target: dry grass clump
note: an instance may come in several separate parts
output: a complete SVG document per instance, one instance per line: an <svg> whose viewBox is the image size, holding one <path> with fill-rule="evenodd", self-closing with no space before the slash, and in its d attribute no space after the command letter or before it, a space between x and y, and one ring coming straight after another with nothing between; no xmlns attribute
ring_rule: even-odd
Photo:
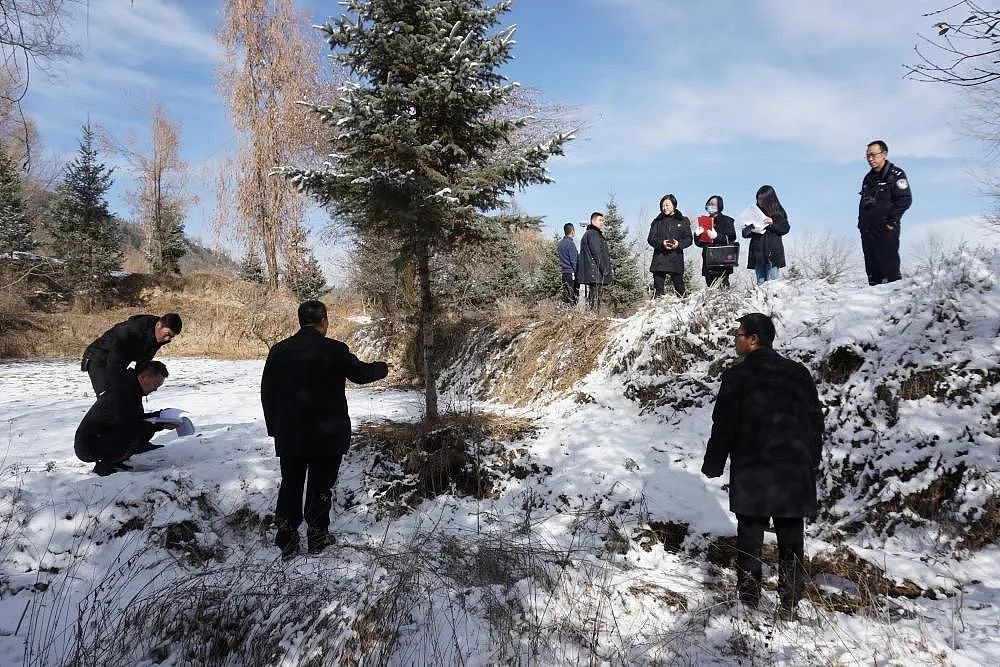
<svg viewBox="0 0 1000 667"><path fill-rule="evenodd" d="M447 413L438 420L430 422L390 422L362 425L353 439L357 448L372 447L379 455L379 461L390 466L389 474L377 482L376 494L389 514L404 514L422 500L447 493L483 498L493 497L501 475L517 473L513 460L519 456L508 448L508 443L531 436L535 429L533 422L525 418L471 412L467 413Z"/></svg>
<svg viewBox="0 0 1000 667"><path fill-rule="evenodd" d="M836 384L844 384L854 372L858 370L864 362L864 357L851 347L843 346L836 349L820 363L819 373L822 380Z"/></svg>

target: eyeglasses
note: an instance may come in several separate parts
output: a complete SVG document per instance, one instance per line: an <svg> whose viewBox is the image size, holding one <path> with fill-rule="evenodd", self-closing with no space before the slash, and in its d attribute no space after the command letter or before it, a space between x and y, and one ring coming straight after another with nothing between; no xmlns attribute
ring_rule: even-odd
<svg viewBox="0 0 1000 667"><path fill-rule="evenodd" d="M748 334L743 332L735 332L734 337L748 337L752 334Z"/></svg>
<svg viewBox="0 0 1000 667"><path fill-rule="evenodd" d="M884 151L878 151L880 152L871 153L867 153L866 151L865 157L868 158L873 158L878 156L884 154Z"/></svg>

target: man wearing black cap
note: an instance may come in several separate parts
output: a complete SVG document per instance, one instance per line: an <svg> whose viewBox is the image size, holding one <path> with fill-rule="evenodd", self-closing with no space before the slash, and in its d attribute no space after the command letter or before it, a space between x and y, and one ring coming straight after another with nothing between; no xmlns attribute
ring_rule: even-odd
<svg viewBox="0 0 1000 667"><path fill-rule="evenodd" d="M794 620L804 586L804 517L817 515L816 471L820 463L824 418L814 381L805 366L780 356L772 348L776 330L771 318L758 312L739 317L739 327L735 334L735 349L742 361L724 372L713 416L713 426L701 472L710 478L721 477L727 458L731 461L729 491L731 511L737 515L737 573L739 598L746 606L757 607L760 599L762 569L760 559L765 527L773 520L779 551L778 585L780 601L779 616L785 620Z"/></svg>
<svg viewBox="0 0 1000 667"><path fill-rule="evenodd" d="M161 317L154 315L135 315L107 330L86 348L81 364L81 370L88 372L95 394L99 395L109 387L113 379L133 362L137 364L151 360L162 346L170 343L172 339L181 333L182 323L180 316L176 313L167 313Z"/></svg>

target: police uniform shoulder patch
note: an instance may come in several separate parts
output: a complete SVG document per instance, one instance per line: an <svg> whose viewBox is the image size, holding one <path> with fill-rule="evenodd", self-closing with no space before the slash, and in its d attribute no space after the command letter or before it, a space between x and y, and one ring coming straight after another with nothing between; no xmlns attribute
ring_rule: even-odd
<svg viewBox="0 0 1000 667"><path fill-rule="evenodd" d="M901 178L896 181L896 185L898 189L903 190L908 189L908 182L906 178Z"/></svg>

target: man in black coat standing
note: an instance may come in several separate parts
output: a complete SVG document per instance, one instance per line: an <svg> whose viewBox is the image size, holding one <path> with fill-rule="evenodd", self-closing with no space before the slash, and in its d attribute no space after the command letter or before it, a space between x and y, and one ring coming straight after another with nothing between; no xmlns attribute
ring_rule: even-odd
<svg viewBox="0 0 1000 667"><path fill-rule="evenodd" d="M138 364L152 359L161 347L171 342L182 331L182 321L177 313L167 313L161 317L153 315L135 315L107 330L87 347L82 358L81 369L89 374L95 394L99 395L109 387L113 378L127 368L132 361Z"/></svg>
<svg viewBox="0 0 1000 667"><path fill-rule="evenodd" d="M780 356L772 348L776 328L770 318L758 312L741 316L734 346L742 361L724 372L713 416L713 427L701 471L709 478L721 477L727 458L731 461L729 492L731 510L737 515L737 574L739 599L752 608L759 604L762 571L760 559L765 527L773 520L779 551L778 585L780 601L779 614L784 620L793 620L804 588L804 518L817 515L816 472L820 462L824 424L824 417L814 381L805 366Z"/></svg>
<svg viewBox="0 0 1000 667"><path fill-rule="evenodd" d="M159 412L144 413L142 399L157 390L169 375L163 362L150 360L138 363L135 369L126 369L111 378L111 385L100 394L96 402L85 415L75 434L74 449L79 459L86 462L95 462L94 472L102 476L130 468L123 462L134 454L159 448L149 442L154 433L162 429L176 428L176 423L148 423L145 419L159 416Z"/></svg>
<svg viewBox="0 0 1000 667"><path fill-rule="evenodd" d="M303 302L298 309L299 332L271 347L264 367L261 385L261 398L268 435L274 438L276 454L280 459L281 479L275 515L278 529L275 542L286 558L299 552L299 527L304 518L307 525L308 551L317 554L333 542L328 532L333 488L336 481L343 456L349 448L351 427L345 390L345 379L361 385L387 377L389 367L383 362L364 363L351 353L345 343L326 337L328 322L326 307L321 301ZM305 487L305 505L303 513L303 491Z"/></svg>
<svg viewBox="0 0 1000 667"><path fill-rule="evenodd" d="M590 309L597 311L600 305L600 298L604 287L613 283L614 275L609 246L603 234L604 216L601 212L592 212L590 222L581 240L578 260L577 275L577 283L587 286L587 298Z"/></svg>

